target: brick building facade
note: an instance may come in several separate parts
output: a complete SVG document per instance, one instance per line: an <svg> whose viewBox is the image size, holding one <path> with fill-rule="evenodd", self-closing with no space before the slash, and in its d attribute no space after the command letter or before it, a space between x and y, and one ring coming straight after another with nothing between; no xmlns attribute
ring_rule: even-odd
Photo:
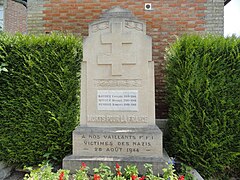
<svg viewBox="0 0 240 180"><path fill-rule="evenodd" d="M165 99L166 95L164 76L164 66L165 68L164 55L165 49L169 44L175 40L175 35L180 35L186 33L208 33L223 34L223 30L224 0L153 0L149 1L143 0L28 0L28 33L48 33L54 31L60 31L84 36L88 36L88 24L91 22L96 20L106 10L114 6L119 6L130 10L138 19L146 22L147 26L147 34L153 38L153 59L155 62L156 112L157 118L167 118L167 104ZM144 9L146 1L152 4L152 10L149 11Z"/></svg>
<svg viewBox="0 0 240 180"><path fill-rule="evenodd" d="M2 19L2 30L11 33L21 32L22 33L27 33L27 8L23 4L13 0L0 0L0 5L2 9L3 14Z"/></svg>

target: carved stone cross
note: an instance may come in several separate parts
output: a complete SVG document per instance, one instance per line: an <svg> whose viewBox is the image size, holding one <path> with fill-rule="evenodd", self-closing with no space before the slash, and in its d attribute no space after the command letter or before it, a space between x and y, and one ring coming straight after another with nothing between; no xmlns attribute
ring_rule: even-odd
<svg viewBox="0 0 240 180"><path fill-rule="evenodd" d="M122 23L113 23L111 33L103 34L101 36L101 42L103 45L106 44L111 44L111 53L105 53L98 56L98 64L101 65L111 65L112 67L112 75L115 76L121 76L122 74L122 65L131 65L136 64L136 59L134 54L130 53L126 54L127 53L123 52L123 47L122 49L123 44L132 44L132 40L133 38L131 34L122 32Z"/></svg>

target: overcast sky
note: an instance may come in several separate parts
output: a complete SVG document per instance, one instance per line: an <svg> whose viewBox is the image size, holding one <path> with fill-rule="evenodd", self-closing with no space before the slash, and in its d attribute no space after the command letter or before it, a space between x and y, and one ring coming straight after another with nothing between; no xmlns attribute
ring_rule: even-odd
<svg viewBox="0 0 240 180"><path fill-rule="evenodd" d="M235 34L238 36L240 36L240 0L231 0L224 8L224 34L225 36Z"/></svg>

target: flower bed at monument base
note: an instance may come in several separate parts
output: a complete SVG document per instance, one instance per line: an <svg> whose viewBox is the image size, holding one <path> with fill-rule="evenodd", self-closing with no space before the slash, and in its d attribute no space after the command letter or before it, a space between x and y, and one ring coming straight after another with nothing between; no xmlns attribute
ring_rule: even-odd
<svg viewBox="0 0 240 180"><path fill-rule="evenodd" d="M24 169L30 172L25 175L24 180L53 180L91 180L89 179L98 180L103 180L107 179L116 180L128 180L126 179L135 180L182 180L186 179L190 180L195 178L188 171L182 172L182 174L177 173L174 167L174 162L168 162L167 168L163 168L163 172L165 172L161 175L157 175L157 176L153 174L152 165L150 164L145 164L146 173L142 176L135 165L129 165L123 169L117 162L113 172L110 167L101 163L98 168L93 169L94 174L89 174L90 169L84 161L78 171L76 169L76 173L71 175L69 170L61 169L60 168L57 172L53 172L52 166L48 163L44 163L39 165L38 169L34 169L31 167L27 167Z"/></svg>

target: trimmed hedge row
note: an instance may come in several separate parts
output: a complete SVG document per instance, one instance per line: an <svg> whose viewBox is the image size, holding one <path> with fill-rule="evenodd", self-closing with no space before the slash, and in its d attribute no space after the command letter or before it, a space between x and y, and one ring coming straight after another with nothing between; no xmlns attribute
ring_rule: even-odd
<svg viewBox="0 0 240 180"><path fill-rule="evenodd" d="M31 165L39 163L45 160L60 161L67 154L71 152L71 133L79 121L79 102L80 88L79 84L80 74L80 63L82 59L82 50L81 39L68 35L57 34L36 36L19 34L14 36L3 34L0 35L0 64L1 68L0 75L0 153L0 159L9 163L14 163L22 165Z"/></svg>
<svg viewBox="0 0 240 180"><path fill-rule="evenodd" d="M235 37L227 38L215 36L207 36L203 37L195 35L184 36L176 41L167 51L166 59L167 61L167 81L168 97L170 109L169 116L169 136L167 146L168 151L174 156L189 164L193 165L205 178L213 177L224 178L235 173L239 173L240 155L240 39Z"/></svg>

